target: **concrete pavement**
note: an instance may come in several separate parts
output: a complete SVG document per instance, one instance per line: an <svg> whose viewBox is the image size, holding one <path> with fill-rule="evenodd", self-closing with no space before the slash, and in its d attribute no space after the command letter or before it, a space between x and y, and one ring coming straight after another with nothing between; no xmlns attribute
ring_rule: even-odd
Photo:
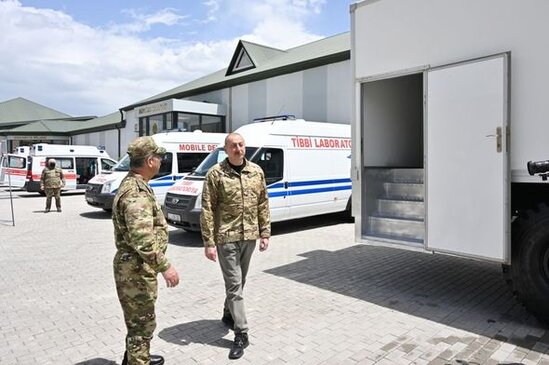
<svg viewBox="0 0 549 365"><path fill-rule="evenodd" d="M224 290L219 266L205 259L199 235L171 229L168 255L180 273L180 287L167 289L161 277L157 308L158 324L152 352L164 355L168 364L403 364L549 364L549 333L514 300L503 282L500 265L437 255L432 255L354 244L352 224L341 222L337 216L331 215L273 225L273 237L268 251L254 254L245 293L250 325L250 344L241 360L228 360L227 355L233 336L220 322ZM125 327L114 287L111 265L114 253L113 232L109 214L86 205L82 193L62 195L63 213L43 213L45 198L24 192L14 192L15 228L11 224L10 206L6 188L0 188L0 364L87 364L119 364L124 350Z"/></svg>

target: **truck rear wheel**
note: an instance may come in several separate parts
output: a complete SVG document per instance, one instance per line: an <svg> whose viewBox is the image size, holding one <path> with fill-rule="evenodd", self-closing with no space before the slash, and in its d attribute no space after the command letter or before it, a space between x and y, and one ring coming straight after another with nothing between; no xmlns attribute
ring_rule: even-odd
<svg viewBox="0 0 549 365"><path fill-rule="evenodd" d="M526 309L544 323L549 323L549 289L549 207L544 204L535 209L530 210L520 216L513 222L512 253L512 264L510 268L510 283L519 300L525 305Z"/></svg>

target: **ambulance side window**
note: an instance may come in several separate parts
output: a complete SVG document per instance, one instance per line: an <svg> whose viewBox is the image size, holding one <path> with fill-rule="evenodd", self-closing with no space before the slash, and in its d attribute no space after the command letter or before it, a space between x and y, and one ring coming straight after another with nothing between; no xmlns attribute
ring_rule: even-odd
<svg viewBox="0 0 549 365"><path fill-rule="evenodd" d="M178 173L189 173L193 171L208 155L208 153L177 153L178 169Z"/></svg>
<svg viewBox="0 0 549 365"><path fill-rule="evenodd" d="M56 166L61 168L62 169L74 169L74 163L72 158L55 158L56 162ZM46 158L46 163L49 159L50 158Z"/></svg>
<svg viewBox="0 0 549 365"><path fill-rule="evenodd" d="M101 159L101 167L102 171L109 171L113 168L112 167L117 163L107 159Z"/></svg>
<svg viewBox="0 0 549 365"><path fill-rule="evenodd" d="M166 153L162 158L159 173L153 178L157 178L172 174L172 168L173 154L171 153Z"/></svg>
<svg viewBox="0 0 549 365"><path fill-rule="evenodd" d="M283 179L284 163L284 155L282 149L270 148L264 148L256 155L253 162L257 164L263 169L265 176L267 185L270 185Z"/></svg>

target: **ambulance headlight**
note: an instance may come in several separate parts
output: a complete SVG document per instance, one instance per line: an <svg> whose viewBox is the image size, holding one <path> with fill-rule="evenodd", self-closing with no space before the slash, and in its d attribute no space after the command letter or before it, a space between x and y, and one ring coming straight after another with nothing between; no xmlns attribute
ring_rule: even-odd
<svg viewBox="0 0 549 365"><path fill-rule="evenodd" d="M202 206L201 201L201 194L197 196L194 208L198 210L199 208L200 210Z"/></svg>
<svg viewBox="0 0 549 365"><path fill-rule="evenodd" d="M106 182L108 183L103 184L103 186L101 190L101 193L106 194L106 193L110 193L111 189L111 182Z"/></svg>

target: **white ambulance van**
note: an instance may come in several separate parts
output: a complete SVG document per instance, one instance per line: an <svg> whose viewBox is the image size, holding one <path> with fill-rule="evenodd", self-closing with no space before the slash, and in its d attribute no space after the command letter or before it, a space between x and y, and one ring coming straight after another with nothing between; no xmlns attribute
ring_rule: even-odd
<svg viewBox="0 0 549 365"><path fill-rule="evenodd" d="M24 187L27 179L28 161L30 146L22 146L15 149L14 153L4 155L0 157L0 184L20 188Z"/></svg>
<svg viewBox="0 0 549 365"><path fill-rule="evenodd" d="M300 119L276 119L268 121L261 121L240 127L235 132L242 135L246 144L246 158L260 166L265 174L269 197L271 220L275 222L310 216L336 212L347 212L350 217L351 185L350 173L351 161L351 131L349 125L307 121ZM222 144L209 155L194 173L184 178L167 191L164 209L168 224L190 231L200 231L201 194L206 173L215 164L226 159Z"/></svg>
<svg viewBox="0 0 549 365"><path fill-rule="evenodd" d="M111 159L106 151L94 146L78 145L59 145L42 143L40 144L34 144L30 149L29 159L27 173L27 180L25 185L26 191L44 193L40 189L40 180L43 169L46 167L47 160L51 158L56 160L56 166L62 168L66 182L64 190L85 189L89 180L96 175L109 170L116 164L115 160Z"/></svg>
<svg viewBox="0 0 549 365"><path fill-rule="evenodd" d="M204 133L198 129L192 132L165 132L153 135L152 137L158 145L166 148L167 152L162 161L159 174L148 182L155 194L159 203L163 204L166 192L175 182L194 170L217 145L223 142L226 134L220 133ZM113 201L121 182L128 172L130 161L127 154L109 171L97 176L89 182L86 192L86 200L89 205L109 211L112 207Z"/></svg>

